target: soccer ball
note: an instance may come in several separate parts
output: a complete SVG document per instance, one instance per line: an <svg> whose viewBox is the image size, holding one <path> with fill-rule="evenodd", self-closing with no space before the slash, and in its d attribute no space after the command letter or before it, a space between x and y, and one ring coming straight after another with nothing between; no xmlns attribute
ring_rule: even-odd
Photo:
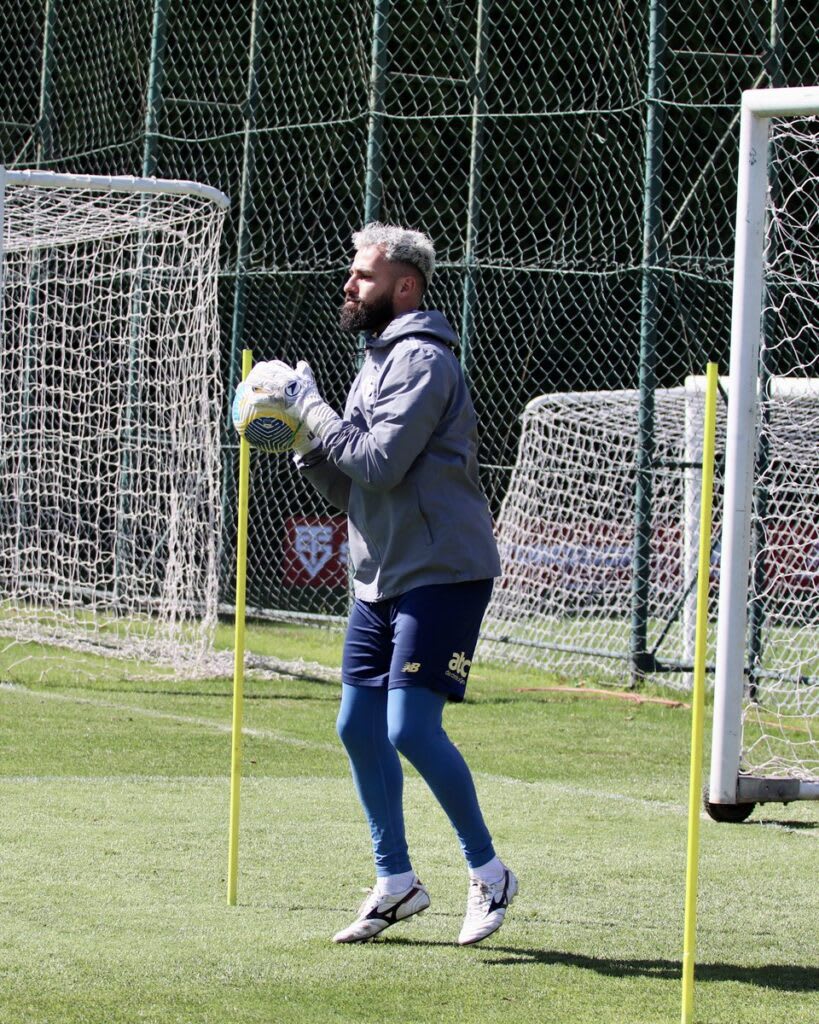
<svg viewBox="0 0 819 1024"><path fill-rule="evenodd" d="M273 413L268 410L251 411L248 416L248 399L254 390L254 386L243 380L237 388L232 407L232 423L240 435L245 438L251 447L269 453L282 453L290 450L296 433L300 425L299 420L284 412Z"/></svg>

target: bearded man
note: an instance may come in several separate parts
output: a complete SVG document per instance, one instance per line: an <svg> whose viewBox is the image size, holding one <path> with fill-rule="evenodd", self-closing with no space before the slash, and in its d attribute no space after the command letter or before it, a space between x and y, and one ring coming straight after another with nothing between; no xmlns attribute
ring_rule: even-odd
<svg viewBox="0 0 819 1024"><path fill-rule="evenodd" d="M463 701L480 626L500 565L488 503L479 483L477 419L459 361L457 336L441 312L421 308L436 263L432 242L425 233L375 222L353 235L354 253L339 318L345 331L365 333L365 356L341 417L321 398L308 363L300 361L295 370L277 360L257 365L248 379L260 386L259 403L272 410L284 410L302 420L294 459L301 473L331 505L346 512L355 598L345 639L337 731L349 757L354 782L369 825L377 883L353 922L334 935L335 943L361 942L430 906L430 896L410 861L404 825L400 753L413 764L445 811L458 837L469 875L466 914L457 940L462 946L481 941L500 927L519 882L496 854L468 766L442 727L446 703Z"/></svg>

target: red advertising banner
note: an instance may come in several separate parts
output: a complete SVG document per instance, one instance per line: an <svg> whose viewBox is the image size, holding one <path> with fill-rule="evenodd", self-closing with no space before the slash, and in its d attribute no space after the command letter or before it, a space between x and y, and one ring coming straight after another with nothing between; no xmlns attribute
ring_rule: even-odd
<svg viewBox="0 0 819 1024"><path fill-rule="evenodd" d="M539 538L528 537L526 542L502 544L508 574L516 576L523 569L530 578L537 577L542 587L587 594L631 594L631 530L599 521L587 529L542 523L542 534ZM286 521L283 581L290 586L344 588L348 586L348 545L346 516L292 517ZM769 591L780 596L787 592L819 590L819 532L814 524L784 520L769 528L766 570ZM679 526L663 523L655 528L652 540L653 555L652 576L655 588L671 591L682 586L682 532ZM719 543L715 542L712 553L712 585L719 579Z"/></svg>
<svg viewBox="0 0 819 1024"><path fill-rule="evenodd" d="M517 540L505 539L500 545L507 578L524 579L547 594L552 589L560 593L575 592L586 598L600 596L610 603L619 598L630 602L632 569L633 531L630 527L604 521L567 523L551 523L544 520ZM819 527L794 516L771 521L766 525L764 551L761 557L767 596L781 599L793 594L819 591ZM654 524L651 540L651 579L654 590L671 594L683 586L683 528L678 524L666 521ZM720 542L715 538L711 558L711 582L713 589L718 585L720 568Z"/></svg>
<svg viewBox="0 0 819 1024"><path fill-rule="evenodd" d="M345 516L323 517L292 517L286 521L283 582L288 585L340 588L346 588L348 584L348 553L347 522Z"/></svg>

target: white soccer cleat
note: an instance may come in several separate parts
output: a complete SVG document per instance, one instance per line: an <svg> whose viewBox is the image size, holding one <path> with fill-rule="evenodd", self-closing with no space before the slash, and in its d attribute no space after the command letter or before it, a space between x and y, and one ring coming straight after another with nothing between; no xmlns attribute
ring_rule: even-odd
<svg viewBox="0 0 819 1024"><path fill-rule="evenodd" d="M496 883L490 884L475 878L471 879L467 902L466 914L458 941L460 945L470 945L481 941L501 927L508 907L518 891L518 880L511 870L505 867L502 879Z"/></svg>
<svg viewBox="0 0 819 1024"><path fill-rule="evenodd" d="M333 942L338 943L365 942L392 925L424 910L430 906L430 898L426 887L416 878L411 886L403 892L396 895L385 895L373 890L360 908L357 919L351 924L334 935Z"/></svg>

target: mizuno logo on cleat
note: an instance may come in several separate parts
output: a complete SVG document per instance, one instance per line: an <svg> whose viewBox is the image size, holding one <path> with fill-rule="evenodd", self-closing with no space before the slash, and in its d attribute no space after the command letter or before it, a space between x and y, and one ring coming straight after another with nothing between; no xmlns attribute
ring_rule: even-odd
<svg viewBox="0 0 819 1024"><path fill-rule="evenodd" d="M499 899L493 897L488 911L490 914L494 911L508 907L508 895L509 876L508 872L505 872L504 877L504 884L503 891Z"/></svg>

